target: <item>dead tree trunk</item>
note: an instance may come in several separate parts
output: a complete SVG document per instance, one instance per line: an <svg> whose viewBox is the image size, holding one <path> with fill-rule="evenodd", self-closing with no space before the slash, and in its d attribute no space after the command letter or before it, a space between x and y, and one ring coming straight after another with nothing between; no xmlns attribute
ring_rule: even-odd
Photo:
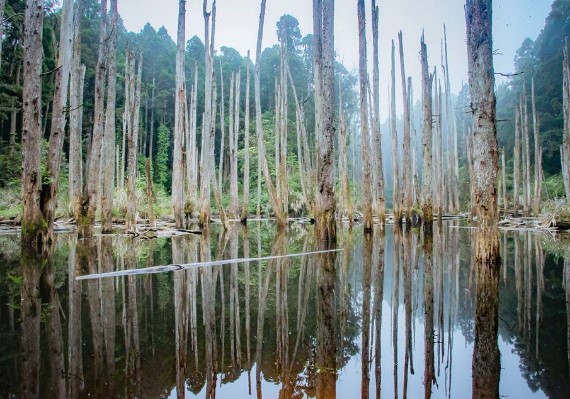
<svg viewBox="0 0 570 399"><path fill-rule="evenodd" d="M570 55L569 57L570 49L568 37L565 38L563 69L563 105L564 121L563 144L561 147L561 155L562 171L566 196L567 203L570 204Z"/></svg>
<svg viewBox="0 0 570 399"><path fill-rule="evenodd" d="M432 159L433 127L432 93L433 79L434 75L429 73L428 59L427 54L427 47L422 33L420 48L421 46L420 54L422 69L422 89L423 119L422 150L423 162L422 193L421 197L422 205L422 215L425 226L429 229L433 221L433 201L432 197L433 173Z"/></svg>
<svg viewBox="0 0 570 399"><path fill-rule="evenodd" d="M372 0L372 18L373 50L373 129L372 133L374 141L375 168L377 179L376 178L377 201L379 224L384 225L385 217L384 182L383 162L381 136L380 121L380 88L379 57L379 30L378 26L379 18L379 10L375 0Z"/></svg>
<svg viewBox="0 0 570 399"><path fill-rule="evenodd" d="M3 23L0 23L0 65L1 67L2 55L2 51L3 33L3 27L4 27ZM4 17L5 4L5 0L0 0L0 21L3 21Z"/></svg>
<svg viewBox="0 0 570 399"><path fill-rule="evenodd" d="M223 67L220 57L220 82L221 90L220 113L220 126L221 134L219 158L218 177L218 188L221 193L223 186L223 170L225 154L225 134L226 130L225 125L225 107L224 98L225 100L224 90ZM230 113L231 111L231 100L230 102ZM231 129L231 123L230 125L230 131Z"/></svg>
<svg viewBox="0 0 570 399"><path fill-rule="evenodd" d="M506 166L505 157L505 151L503 146L501 153L501 168L502 176L501 174L502 190L502 194L504 214L506 215L507 213L508 208L508 204L506 192L506 169L505 164Z"/></svg>
<svg viewBox="0 0 570 399"><path fill-rule="evenodd" d="M403 123L404 127L403 144L403 168L404 202L404 216L407 223L411 222L412 200L412 177L411 168L412 170L410 139L411 132L410 119L410 108L405 69L403 43L403 36L401 30L398 34L399 44L400 66L401 71L402 89L404 108Z"/></svg>
<svg viewBox="0 0 570 399"><path fill-rule="evenodd" d="M103 233L110 233L112 225L112 209L113 205L115 157L108 155L113 153L115 147L116 125L115 117L116 97L116 85L117 65L116 61L117 47L117 23L118 19L117 0L111 0L111 14L112 12L109 40L108 56L107 60L108 64L108 85L104 135L103 142L103 148L105 156L103 157L102 170L103 178L101 202L101 224Z"/></svg>
<svg viewBox="0 0 570 399"><path fill-rule="evenodd" d="M467 0L466 9L469 80L474 133L473 138L474 189L475 199L474 207L478 225L475 258L479 263L496 263L500 260L498 225L497 185L498 155L496 132L496 99L494 91L494 74L492 52L492 0ZM477 363L474 357L474 369Z"/></svg>
<svg viewBox="0 0 570 399"><path fill-rule="evenodd" d="M359 40L359 71L360 93L360 115L361 137L363 169L362 190L362 203L364 218L364 230L368 232L372 231L372 204L371 181L371 169L370 160L368 116L367 91L367 81L368 79L367 66L366 21L364 0L358 0L357 6L358 18Z"/></svg>
<svg viewBox="0 0 570 399"><path fill-rule="evenodd" d="M243 224L247 223L250 193L250 149L250 97L250 52L248 51L246 62L247 62L246 71L246 80L245 103L245 124L244 129L245 133L244 142L244 169L242 202L241 215L240 219Z"/></svg>
<svg viewBox="0 0 570 399"><path fill-rule="evenodd" d="M272 182L267 159L265 153L265 146L262 123L261 100L261 85L260 81L261 63L261 47L262 43L264 19L265 15L266 0L261 0L261 5L259 21L258 33L256 51L256 58L254 79L255 85L256 130L258 139L258 162L261 162L265 183L271 199L273 210L276 216L278 226L281 228L285 227L287 222L286 216L282 212L279 203L279 198L277 197L275 187Z"/></svg>
<svg viewBox="0 0 570 399"><path fill-rule="evenodd" d="M81 30L82 2L79 0L75 3L73 35L73 48L70 89L70 112L69 145L69 201L72 207L76 223L79 219L81 214L81 204L83 195L82 190L83 186L82 169L82 144L83 94L84 88L85 66L81 64Z"/></svg>
<svg viewBox="0 0 570 399"><path fill-rule="evenodd" d="M523 131L523 139L525 151L524 174L525 183L524 185L525 189L524 196L525 199L523 211L525 215L529 214L531 210L532 197L531 194L531 167L530 146L530 142L528 122L528 113L526 89L526 84L523 78L523 91L521 103L521 114L522 120L521 127Z"/></svg>
<svg viewBox="0 0 570 399"><path fill-rule="evenodd" d="M95 219L95 213L99 204L100 190L100 170L105 117L104 100L107 50L106 41L107 34L106 29L107 7L107 0L101 0L101 16L98 57L95 72L95 86L94 107L93 126L89 156L87 184L85 191L87 196L83 202L83 215L78 222L79 228L81 235L86 236L92 236Z"/></svg>
<svg viewBox="0 0 570 399"><path fill-rule="evenodd" d="M319 21L318 31L322 35L317 39L318 46L315 51L316 66L320 69L319 73L320 119L318 125L320 129L317 133L317 177L318 184L315 209L315 221L317 228L317 236L320 241L324 241L330 245L336 245L336 229L335 212L336 202L334 186L335 182L334 173L334 138L335 134L334 115L334 0L313 0L314 21Z"/></svg>
<svg viewBox="0 0 570 399"><path fill-rule="evenodd" d="M342 219L342 212L346 211L349 226L352 226L353 222L353 215L350 188L348 177L348 164L347 147L348 135L346 123L346 118L342 108L342 86L339 80L339 130L340 128L339 137L339 167L340 175L339 179L341 184L341 208L339 211L339 219Z"/></svg>
<svg viewBox="0 0 570 399"><path fill-rule="evenodd" d="M40 163L41 159L41 141L42 137L41 120L41 77L43 54L42 42L43 20L44 9L42 0L28 0L26 4L24 30L24 73L23 106L22 147L22 190L23 208L21 224L22 230L22 236L21 241L23 246L41 247L43 238L43 220L40 201L41 175Z"/></svg>
<svg viewBox="0 0 570 399"><path fill-rule="evenodd" d="M231 159L230 168L230 214L232 218L237 218L239 214L238 185L238 152L239 128L240 88L241 75L239 71L235 75L235 84L233 100L234 98L234 104L229 105L234 107L233 114L233 120L234 126L229 128L232 133L230 137L231 141L230 146L230 161ZM231 117L229 121L233 121Z"/></svg>
<svg viewBox="0 0 570 399"><path fill-rule="evenodd" d="M401 200L399 164L398 136L396 124L396 93L395 84L396 80L395 75L395 45L392 39L391 66L391 90L390 113L391 136L393 168L393 203L394 219L395 223L400 224L402 216L401 204Z"/></svg>
<svg viewBox="0 0 570 399"><path fill-rule="evenodd" d="M183 173L184 169L183 162L183 148L185 120L184 115L185 111L184 106L185 92L184 88L185 74L184 64L185 56L185 34L186 0L180 0L179 3L177 40L176 63L175 113L173 153L172 185L172 200L175 223L177 228L183 228L183 220L184 203L183 192L184 188L183 179Z"/></svg>
<svg viewBox="0 0 570 399"><path fill-rule="evenodd" d="M534 77L531 82L532 111L533 117L534 148L535 157L534 161L534 189L533 206L533 210L535 214L539 214L541 206L541 194L540 187L541 189L540 174L541 165L540 163L539 156L541 151L540 138L539 136L540 132L540 123L539 118L536 107L534 84Z"/></svg>
<svg viewBox="0 0 570 399"><path fill-rule="evenodd" d="M519 112L518 107L515 107L515 141L513 171L513 201L514 213L516 217L518 215L519 205L519 196L520 174L520 153L521 149L520 142Z"/></svg>
<svg viewBox="0 0 570 399"><path fill-rule="evenodd" d="M286 42L282 40L280 55L280 85L281 93L279 105L280 108L278 126L279 152L280 161L279 162L279 168L277 171L277 184L281 193L282 210L284 214L288 214L289 207L288 188L287 159L287 146L288 124L288 86L287 65L288 51Z"/></svg>

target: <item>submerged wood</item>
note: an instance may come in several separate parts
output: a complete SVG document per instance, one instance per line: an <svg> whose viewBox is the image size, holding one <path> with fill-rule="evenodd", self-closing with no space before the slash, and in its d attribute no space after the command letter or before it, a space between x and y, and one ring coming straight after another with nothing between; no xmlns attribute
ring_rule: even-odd
<svg viewBox="0 0 570 399"><path fill-rule="evenodd" d="M189 269L203 267L209 267L213 266L237 264L241 263L257 261L258 262L278 259L321 254L333 252L339 252L345 250L341 248L337 248L338 249L325 250L302 253L270 256L254 258L243 258L190 263L186 264L175 264L160 266L156 266L140 269L130 269L104 273L99 273L80 276L75 277L78 280L84 280L129 275L150 274Z"/></svg>

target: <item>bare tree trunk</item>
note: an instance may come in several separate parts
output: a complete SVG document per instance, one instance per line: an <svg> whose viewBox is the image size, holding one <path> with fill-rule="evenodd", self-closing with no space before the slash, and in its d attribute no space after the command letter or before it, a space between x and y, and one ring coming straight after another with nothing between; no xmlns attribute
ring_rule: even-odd
<svg viewBox="0 0 570 399"><path fill-rule="evenodd" d="M500 260L498 225L499 215L497 201L497 188L498 152L496 134L496 100L494 90L494 74L492 54L492 0L468 0L466 4L466 13L469 79L474 132L473 137L474 190L475 198L474 206L478 224L475 257L479 263L496 263ZM476 358L472 367L476 368Z"/></svg>
<svg viewBox="0 0 570 399"><path fill-rule="evenodd" d="M223 186L223 172L225 149L224 150L225 142L225 113L224 98L225 100L224 92L223 69L220 57L220 78L221 90L220 113L220 122L221 138L220 142L221 144L220 148L219 157L218 178L219 190L221 193ZM230 113L231 111L231 101L230 103Z"/></svg>
<svg viewBox="0 0 570 399"><path fill-rule="evenodd" d="M184 88L185 74L184 62L185 58L185 34L186 0L179 0L178 24L177 39L176 64L175 113L174 132L173 155L172 186L172 200L175 223L177 228L183 228L183 219L184 203L183 192L184 188L183 179L183 156L184 126L184 115L185 111L184 106L185 92Z"/></svg>
<svg viewBox="0 0 570 399"><path fill-rule="evenodd" d="M245 152L244 165L243 190L241 215L240 219L243 224L247 223L250 193L250 147L250 95L250 53L248 50L247 60L246 73L245 111L245 124L244 128L245 132L244 145L244 154ZM249 347L249 339L248 341L248 349ZM249 312L249 307L247 307L247 308Z"/></svg>
<svg viewBox="0 0 570 399"><path fill-rule="evenodd" d="M521 149L520 142L519 112L518 107L515 107L515 141L513 171L513 199L514 215L517 216L519 208L519 196L520 174L520 153Z"/></svg>
<svg viewBox="0 0 570 399"><path fill-rule="evenodd" d="M339 219L342 220L343 212L346 210L349 226L352 226L353 222L353 215L350 188L348 177L348 164L347 147L348 135L346 123L346 118L342 108L343 107L342 98L342 86L339 78L339 148L339 170L340 174L339 178L341 185L341 197L339 215Z"/></svg>
<svg viewBox="0 0 570 399"><path fill-rule="evenodd" d="M405 69L403 46L403 36L401 30L398 34L399 44L400 66L401 72L402 88L404 107L404 116L403 155L403 174L404 196L404 216L408 224L411 220L412 200L412 184L410 144L410 134L411 130L410 121L410 108Z"/></svg>
<svg viewBox="0 0 570 399"><path fill-rule="evenodd" d="M280 197L282 201L282 208L283 214L288 215L289 208L288 187L287 162L287 145L288 123L288 81L287 66L288 50L285 40L280 45L280 77L279 86L281 90L280 93L278 129L279 133L277 136L279 140L279 168L277 171L277 184L281 193Z"/></svg>
<svg viewBox="0 0 570 399"><path fill-rule="evenodd" d="M73 48L70 89L70 112L69 145L69 201L73 210L73 215L77 223L81 215L81 204L83 195L82 146L83 95L84 89L85 65L81 65L81 35L82 1L79 0L75 3L73 35Z"/></svg>
<svg viewBox="0 0 570 399"><path fill-rule="evenodd" d="M521 126L523 130L523 139L525 151L524 176L525 180L525 189L524 196L525 200L523 212L527 216L531 211L531 204L532 200L531 191L531 166L529 129L528 126L528 114L526 90L526 84L523 78L523 91L521 103L521 112L522 122Z"/></svg>
<svg viewBox="0 0 570 399"><path fill-rule="evenodd" d="M122 134L121 151L120 172L120 176L118 185L120 190L123 190L125 186L125 174L126 152L126 143L127 121L127 111L124 109L122 117ZM127 63L125 63L125 77L126 73ZM128 97L126 91L124 97Z"/></svg>
<svg viewBox="0 0 570 399"><path fill-rule="evenodd" d="M379 61L379 31L378 27L379 17L379 10L375 0L372 0L371 8L372 16L373 53L373 89L373 131L372 131L374 143L375 167L377 179L376 183L377 197L377 211L379 219L379 223L383 226L385 219L384 181L383 161L380 124L380 84Z"/></svg>
<svg viewBox="0 0 570 399"><path fill-rule="evenodd" d="M568 37L565 38L563 69L563 105L564 121L563 144L561 147L561 155L562 171L566 196L567 203L570 204L570 57L569 55L570 49Z"/></svg>
<svg viewBox="0 0 570 399"><path fill-rule="evenodd" d="M448 57L446 27L444 23L444 51L445 67L444 74L445 80L447 128L448 140L448 163L449 183L450 199L449 208L452 213L459 212L458 170L456 166L458 162L457 157L457 150L456 146L457 138L457 130L454 111L452 107L451 99L450 76Z"/></svg>
<svg viewBox="0 0 570 399"><path fill-rule="evenodd" d="M423 123L422 146L423 164L422 168L423 172L422 185L422 210L424 225L429 230L433 221L433 206L432 193L433 177L432 154L433 132L432 88L434 75L429 73L427 49L424 39L424 35L422 33L420 54L422 67L422 92L423 114Z"/></svg>
<svg viewBox="0 0 570 399"><path fill-rule="evenodd" d="M359 37L359 71L360 93L360 117L361 133L362 155L363 166L362 195L362 203L364 218L364 231L372 231L372 204L371 181L371 170L370 159L368 117L367 90L367 64L366 23L364 0L358 0L357 4Z"/></svg>
<svg viewBox="0 0 570 399"><path fill-rule="evenodd" d="M44 238L44 220L42 216L40 199L41 171L40 167L42 130L41 125L41 75L43 55L42 41L43 19L43 0L29 0L26 2L24 32L24 73L23 106L22 147L22 188L23 210L21 223L22 231L22 237L21 241L23 246L35 246L40 247Z"/></svg>
<svg viewBox="0 0 570 399"><path fill-rule="evenodd" d="M437 109L435 114L437 114L436 131L436 153L437 151L436 160L436 190L437 194L436 199L436 203L438 218L438 223L441 223L445 205L445 173L443 165L443 119L442 114L443 110L442 101L442 94L441 81L436 78L435 87Z"/></svg>
<svg viewBox="0 0 570 399"><path fill-rule="evenodd" d="M287 220L286 216L282 212L276 192L275 187L271 179L268 162L265 153L265 145L263 132L261 106L261 86L260 79L261 63L261 50L263 31L263 27L265 14L266 0L261 0L261 7L259 21L258 34L256 50L256 59L254 79L255 83L255 96L256 118L256 130L259 142L258 155L258 162L261 162L265 183L271 199L273 210L276 216L278 226L282 228L286 226Z"/></svg>
<svg viewBox="0 0 570 399"><path fill-rule="evenodd" d="M502 185L502 189L503 207L505 216L506 216L508 209L508 203L506 193L506 169L505 164L506 166L505 157L505 153L504 146L501 152L501 159L502 165L501 163L502 169L501 167L502 174L501 179Z"/></svg>
<svg viewBox="0 0 570 399"><path fill-rule="evenodd" d="M535 214L539 214L541 206L541 194L540 190L541 186L540 181L540 173L541 165L539 161L541 149L540 140L539 133L540 135L540 123L539 118L536 107L534 84L534 77L531 82L532 111L533 117L534 148L535 157L534 172L534 190L533 209Z"/></svg>
<svg viewBox="0 0 570 399"><path fill-rule="evenodd" d="M85 191L87 195L83 202L82 216L78 222L80 234L84 236L92 236L96 211L99 204L100 169L105 117L104 100L106 63L107 51L106 40L107 34L106 29L107 7L107 0L101 0L101 16L98 57L95 72L95 84L94 107L93 126L89 158L87 184Z"/></svg>
<svg viewBox="0 0 570 399"><path fill-rule="evenodd" d="M234 107L233 114L233 118L230 116L230 123L233 121L234 125L230 127L230 177L230 218L237 218L239 213L238 188L238 148L239 126L239 115L240 93L240 85L241 75L239 71L238 73L234 75L235 89L233 86L233 96L229 96L233 99L235 104L230 105Z"/></svg>
<svg viewBox="0 0 570 399"><path fill-rule="evenodd" d="M103 157L102 170L103 178L101 202L101 224L103 233L110 233L112 229L112 209L113 205L115 157L109 156L115 147L116 125L115 109L116 107L116 95L117 65L116 61L117 47L117 26L118 17L117 0L111 0L111 23L109 36L108 59L108 85L105 121L105 128L103 142L103 149L105 156Z"/></svg>
<svg viewBox="0 0 570 399"><path fill-rule="evenodd" d="M41 204L43 216L47 222L47 241L53 241L53 226L57 204L57 191L59 187L61 164L65 131L69 80L70 75L73 34L73 3L69 0L65 0L62 6L62 19L60 31L60 43L56 69L54 73L55 86L54 90L51 125L47 165L47 173L48 177L42 185Z"/></svg>
<svg viewBox="0 0 570 399"><path fill-rule="evenodd" d="M391 64L391 89L390 112L391 135L393 170L393 199L394 221L396 224L400 224L402 216L401 204L401 200L399 164L398 135L396 125L396 94L395 84L396 80L395 75L395 47L393 39L392 41Z"/></svg>

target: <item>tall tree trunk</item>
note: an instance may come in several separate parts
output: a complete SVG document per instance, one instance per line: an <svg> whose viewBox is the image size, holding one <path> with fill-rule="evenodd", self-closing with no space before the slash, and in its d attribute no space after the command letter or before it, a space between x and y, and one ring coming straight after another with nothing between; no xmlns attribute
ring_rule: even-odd
<svg viewBox="0 0 570 399"><path fill-rule="evenodd" d="M95 72L95 84L94 107L93 126L89 158L87 184L85 191L86 195L83 202L82 216L78 222L80 234L83 236L92 236L96 211L99 204L100 192L100 170L103 138L105 117L104 101L107 49L106 42L107 34L106 30L107 8L107 0L101 0L101 16L98 57Z"/></svg>
<svg viewBox="0 0 570 399"><path fill-rule="evenodd" d="M540 123L539 118L536 107L534 84L534 77L531 82L532 111L533 117L534 148L535 159L534 160L534 189L533 210L535 214L539 214L541 206L540 177L540 173L541 165L539 161L539 156L541 151L540 138L539 136L540 132Z"/></svg>
<svg viewBox="0 0 570 399"><path fill-rule="evenodd" d="M362 203L364 218L364 230L368 232L372 230L372 204L371 181L371 170L370 159L368 117L367 92L367 82L368 78L367 69L367 60L366 27L365 7L364 0L358 0L357 5L359 37L359 71L360 93L360 117L361 133L362 155L363 166L362 195Z"/></svg>
<svg viewBox="0 0 570 399"><path fill-rule="evenodd" d="M185 74L184 62L185 58L185 34L186 0L179 0L178 24L177 39L176 62L175 112L174 131L173 156L172 185L172 200L175 223L177 228L183 228L183 219L184 203L183 192L184 188L183 179L183 148L185 120L184 115L185 110L184 106L185 92L184 88Z"/></svg>
<svg viewBox="0 0 570 399"><path fill-rule="evenodd" d="M521 148L520 141L519 112L518 107L515 107L515 132L514 130L515 138L514 156L513 167L513 199L514 215L517 216L519 208L519 196L520 174L520 154Z"/></svg>
<svg viewBox="0 0 570 399"><path fill-rule="evenodd" d="M422 33L420 46L421 46L420 54L422 69L422 93L423 115L422 154L423 158L423 164L422 168L423 172L422 183L422 215L425 228L429 231L433 221L433 202L432 198L433 172L432 160L433 126L432 92L433 80L434 75L429 73L427 47Z"/></svg>
<svg viewBox="0 0 570 399"><path fill-rule="evenodd" d="M496 99L494 91L494 74L492 54L492 0L467 0L466 9L469 79L474 132L473 137L474 190L475 198L474 206L478 224L475 257L478 262L484 263L496 263L500 260L498 225L499 215L497 201L497 187L498 153L496 133Z"/></svg>
<svg viewBox="0 0 570 399"><path fill-rule="evenodd" d="M249 50L247 55L246 78L245 107L245 124L244 128L245 132L244 143L244 154L245 156L244 161L243 190L241 214L240 218L243 225L247 223L250 193L250 150L249 146L250 140L250 53ZM248 349L249 347L249 339L248 341ZM249 307L247 307L248 311Z"/></svg>
<svg viewBox="0 0 570 399"><path fill-rule="evenodd" d="M372 0L371 10L372 14L373 55L373 132L375 163L377 191L377 211L380 224L383 225L385 220L384 180L382 148L380 122L380 84L379 61L379 30L378 26L379 20L379 10L375 0Z"/></svg>
<svg viewBox="0 0 570 399"><path fill-rule="evenodd" d="M563 105L564 121L563 144L561 147L561 155L562 171L566 196L567 203L570 204L570 54L569 40L567 36L565 39L563 67Z"/></svg>
<svg viewBox="0 0 570 399"><path fill-rule="evenodd" d="M531 191L531 168L530 145L528 122L528 112L526 90L526 83L523 78L523 91L521 103L521 115L522 121L521 126L523 133L523 139L525 155L524 158L525 159L523 168L524 174L524 196L525 200L523 210L524 214L527 215L531 212L531 204L532 200Z"/></svg>
<svg viewBox="0 0 570 399"><path fill-rule="evenodd" d="M341 208L339 211L339 219L342 219L344 210L345 212L346 210L349 226L352 226L353 222L353 215L350 188L348 177L348 164L347 147L348 135L346 123L346 118L342 108L343 107L342 98L342 86L339 78L339 143L339 165L341 189Z"/></svg>
<svg viewBox="0 0 570 399"><path fill-rule="evenodd" d="M393 172L393 200L394 222L400 225L402 216L400 182L399 164L398 135L396 124L396 91L395 84L396 80L395 75L395 45L392 39L391 64L391 87L390 114L391 136L392 150Z"/></svg>
<svg viewBox="0 0 570 399"><path fill-rule="evenodd" d="M83 13L82 8L82 0L78 0L75 4L73 34L73 50L71 71L70 94L69 160L69 201L73 210L73 215L77 223L81 215L81 211L83 192L82 147L83 93L84 89L85 65L81 65L81 21Z"/></svg>
<svg viewBox="0 0 570 399"><path fill-rule="evenodd" d="M457 130L454 111L452 107L451 98L450 77L448 57L446 27L444 23L444 49L445 71L444 69L446 100L445 98L446 106L447 129L448 139L448 162L449 184L450 197L449 210L453 213L459 212L458 174L458 169L456 166L458 162L456 152Z"/></svg>
<svg viewBox="0 0 570 399"><path fill-rule="evenodd" d="M506 216L508 208L508 203L506 193L506 170L505 153L504 146L501 152L501 170L502 174L501 179L502 185L502 189L503 207L505 216Z"/></svg>
<svg viewBox="0 0 570 399"><path fill-rule="evenodd" d="M1 67L2 56L2 52L3 34L3 27L4 27L3 23L0 23L0 65ZM5 5L5 0L0 0L0 21L3 21L4 17Z"/></svg>
<svg viewBox="0 0 570 399"><path fill-rule="evenodd" d="M412 176L411 169L412 167L410 150L411 152L410 133L411 135L410 116L410 106L406 78L403 45L403 36L401 30L398 34L399 46L400 63L404 109L403 119L404 117L403 154L403 168L404 202L404 216L408 224L411 220L412 202Z"/></svg>
<svg viewBox="0 0 570 399"><path fill-rule="evenodd" d="M22 246L41 246L43 239L43 226L45 222L42 216L40 200L40 191L42 178L40 169L42 132L41 125L41 77L43 54L42 42L43 20L43 0L27 0L25 12L24 35L24 73L23 106L22 147L22 190L23 208L21 225L22 229Z"/></svg>
<svg viewBox="0 0 570 399"><path fill-rule="evenodd" d="M278 137L280 142L279 147L279 158L280 156L279 168L277 171L277 183L280 188L283 214L287 215L289 208L288 186L287 163L287 145L288 123L288 78L287 74L288 56L288 50L286 42L282 41L280 48L280 78L279 85L281 90L281 94L279 104L280 108L278 126L279 133Z"/></svg>
<svg viewBox="0 0 570 399"><path fill-rule="evenodd" d="M266 0L261 0L261 5L259 21L258 33L256 51L256 58L254 79L255 85L256 128L259 142L258 155L258 162L261 162L265 183L271 199L272 207L276 217L278 226L282 228L286 226L287 220L286 216L282 212L276 192L275 187L272 181L266 156L263 128L262 123L261 100L261 85L260 81L261 63L261 51L266 2Z"/></svg>
<svg viewBox="0 0 570 399"><path fill-rule="evenodd" d="M112 210L113 204L115 157L109 156L113 151L115 147L116 125L116 96L117 64L116 60L117 50L117 26L118 17L117 0L111 0L111 23L109 36L108 59L108 85L104 135L103 140L103 147L104 155L102 165L102 180L103 178L101 201L101 224L103 233L110 233L112 229Z"/></svg>
<svg viewBox="0 0 570 399"><path fill-rule="evenodd" d="M221 134L219 158L218 177L219 191L221 192L223 188L223 170L225 154L225 130L226 132L225 123L225 108L224 104L225 100L224 91L223 67L220 57L220 78L221 90L220 113L220 126ZM231 102L230 104L230 111L231 109Z"/></svg>
<svg viewBox="0 0 570 399"><path fill-rule="evenodd" d="M47 173L48 177L42 185L41 204L43 216L47 222L47 241L53 241L53 227L57 205L57 191L59 187L61 164L65 132L68 91L71 64L73 33L73 4L71 0L65 0L62 6L62 19L60 31L60 43L55 74L55 81L48 155L47 164Z"/></svg>
<svg viewBox="0 0 570 399"><path fill-rule="evenodd" d="M234 126L230 127L230 133L231 131L230 140L231 140L230 147L230 214L232 218L236 218L239 212L238 191L238 148L239 126L239 115L240 93L240 86L241 74L239 72L235 74L233 82L236 84L233 90L233 96L234 104L230 105L234 107L233 114L233 118L230 118L230 123L233 122Z"/></svg>

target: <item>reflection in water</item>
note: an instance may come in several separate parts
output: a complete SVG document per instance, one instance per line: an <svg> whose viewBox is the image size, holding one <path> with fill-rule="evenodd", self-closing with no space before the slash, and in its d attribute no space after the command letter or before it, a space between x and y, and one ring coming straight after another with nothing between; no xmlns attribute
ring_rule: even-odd
<svg viewBox="0 0 570 399"><path fill-rule="evenodd" d="M149 242L123 237L101 236L91 242L63 236L46 260L25 251L0 265L0 397L156 397L315 398L380 397L479 397L569 397L570 330L570 255L559 261L546 239L527 232L508 232L503 238L504 269L471 264L471 231L451 222L429 235L389 228L366 236L357 231L338 234L343 252L223 266L188 269L169 273L75 281L77 275L153 265L308 252L317 249L310 229L295 227L278 235L270 225L237 226L226 234L176 237ZM382 378L382 371L393 372L393 378ZM22 303L10 299L21 295ZM499 369L499 349L503 358Z"/></svg>

